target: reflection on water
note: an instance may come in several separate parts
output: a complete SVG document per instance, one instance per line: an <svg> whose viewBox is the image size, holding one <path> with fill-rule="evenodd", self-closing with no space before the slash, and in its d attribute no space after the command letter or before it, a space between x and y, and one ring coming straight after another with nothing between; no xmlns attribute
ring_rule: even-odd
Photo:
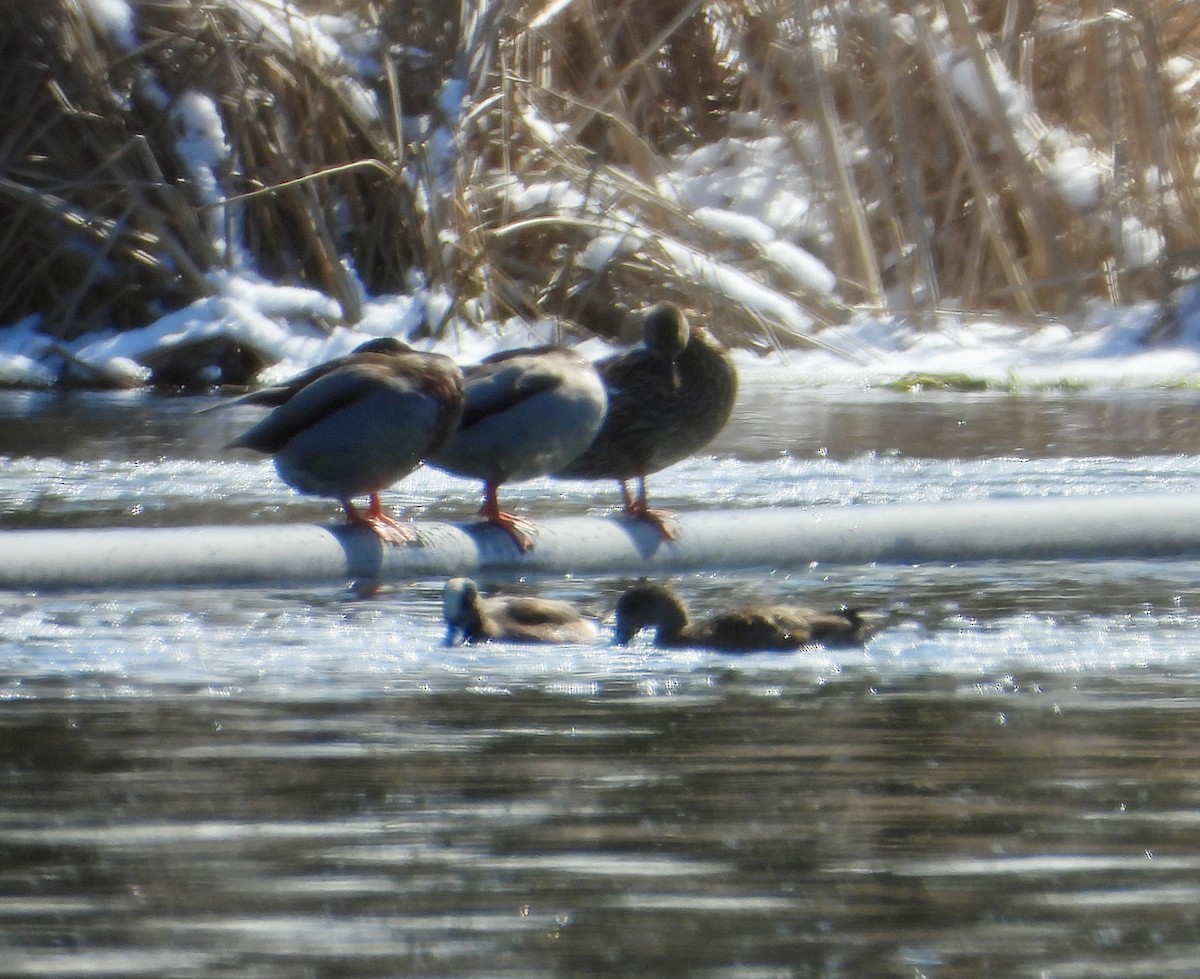
<svg viewBox="0 0 1200 979"><path fill-rule="evenodd" d="M1200 580L1193 561L777 568L681 576L678 585L696 610L747 600L849 601L884 613L886 628L863 649L733 657L632 646L442 648L438 580L420 580L365 597L339 585L73 594L0 593L0 974L16 976L329 977L589 975L765 977L1196 976L1200 962ZM928 397L779 390L747 399L710 459L682 465L651 480L661 503L686 508L1194 488L1200 465L1192 395L1170 392L1097 398ZM330 507L290 495L266 464L220 453L254 410L194 416L199 400L0 396L0 519L6 527L334 518ZM433 516L466 516L478 505L475 485L421 472L390 495ZM484 585L569 599L605 617L628 578L494 580ZM614 488L538 481L513 488L512 503L531 513L610 505Z"/></svg>
<svg viewBox="0 0 1200 979"><path fill-rule="evenodd" d="M304 702L162 688L132 699L109 695L75 699L67 689L9 702L1 718L0 933L9 934L8 975L90 974L203 976L574 975L1194 975L1200 964L1197 936L1200 704L1196 679L1050 673L965 684L938 675L882 684L865 675L812 684L786 670L742 675L730 669L710 672L706 692L646 694L633 687L582 697L540 691L389 693Z"/></svg>

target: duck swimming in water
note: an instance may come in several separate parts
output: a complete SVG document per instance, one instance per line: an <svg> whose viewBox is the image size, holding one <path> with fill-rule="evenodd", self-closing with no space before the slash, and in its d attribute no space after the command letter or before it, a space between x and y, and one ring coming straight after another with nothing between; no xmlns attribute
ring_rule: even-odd
<svg viewBox="0 0 1200 979"><path fill-rule="evenodd" d="M522 553L535 546L529 522L499 508L498 487L504 483L547 475L571 461L591 443L604 420L607 403L605 387L595 368L583 357L567 347L547 346L508 351L495 355L464 371L464 410L456 432L428 461L430 465L458 475L484 480L484 501L480 513L491 523L506 531Z"/></svg>
<svg viewBox="0 0 1200 979"><path fill-rule="evenodd" d="M644 343L634 350L599 361L596 366L608 391L609 407L597 437L585 451L553 474L558 478L615 479L620 483L626 516L651 521L665 541L676 539L669 512L648 506L645 476L663 469L697 452L717 435L730 417L737 390L737 373L729 352L704 328L690 325L678 305L665 301L650 308L644 316ZM637 498L632 497L627 484L630 479L638 479Z"/></svg>
<svg viewBox="0 0 1200 979"><path fill-rule="evenodd" d="M861 613L848 609L829 612L784 605L753 605L715 614L704 622L693 623L683 600L673 588L663 583L641 582L627 589L616 606L615 642L626 644L644 628L655 628L654 645L666 647L698 647L725 652L739 653L792 650L806 645L845 646L862 645L874 630Z"/></svg>
<svg viewBox="0 0 1200 979"><path fill-rule="evenodd" d="M477 583L469 578L457 577L448 580L443 590L443 612L447 625L446 645L453 645L460 640L466 643L476 643L494 640L530 643L591 643L598 637L598 629L592 621L586 619L567 602L533 597L481 597Z"/></svg>
<svg viewBox="0 0 1200 979"><path fill-rule="evenodd" d="M393 349L358 350L331 367L323 365L282 388L277 405L271 413L227 446L273 455L280 479L301 493L334 498L342 502L349 523L367 527L384 541L393 544L420 543L415 531L385 514L377 494L416 468L426 456L441 447L454 431L463 410L462 373L449 357L415 352L402 345ZM370 501L365 514L353 506L352 497L367 495Z"/></svg>

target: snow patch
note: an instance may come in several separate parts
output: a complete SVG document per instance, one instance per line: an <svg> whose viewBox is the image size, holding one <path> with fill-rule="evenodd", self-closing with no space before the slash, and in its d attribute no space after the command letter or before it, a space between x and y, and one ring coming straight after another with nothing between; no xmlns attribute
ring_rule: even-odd
<svg viewBox="0 0 1200 979"><path fill-rule="evenodd" d="M127 0L76 0L77 5L89 20L104 33L120 48L125 51L131 51L138 45L134 29L134 13Z"/></svg>

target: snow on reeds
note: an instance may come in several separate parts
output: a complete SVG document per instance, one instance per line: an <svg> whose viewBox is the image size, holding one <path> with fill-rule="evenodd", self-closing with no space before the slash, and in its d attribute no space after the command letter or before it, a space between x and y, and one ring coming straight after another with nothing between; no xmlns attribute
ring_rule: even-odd
<svg viewBox="0 0 1200 979"><path fill-rule="evenodd" d="M370 310L373 296L413 297L396 332L439 334L451 325L558 316L579 333L621 338L629 310L669 297L704 315L727 341L757 347L811 343L857 309L891 310L934 324L946 309L1069 317L1087 304L1165 300L1193 272L1200 243L1200 14L1192 4L1158 0L1118 7L1105 0L815 3L810 0L479 0L457 4L420 0L50 0L0 5L0 325L33 323L44 344L22 351L81 383L247 381L280 355L279 336L340 337L339 327L388 330ZM105 333L158 325L131 365L101 356Z"/></svg>

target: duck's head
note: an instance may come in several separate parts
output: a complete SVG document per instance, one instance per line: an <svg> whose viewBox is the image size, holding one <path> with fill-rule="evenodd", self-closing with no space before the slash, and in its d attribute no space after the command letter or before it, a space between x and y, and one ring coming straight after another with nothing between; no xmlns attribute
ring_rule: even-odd
<svg viewBox="0 0 1200 979"><path fill-rule="evenodd" d="M681 309L672 302L660 302L646 311L643 322L643 338L645 346L656 355L669 375L672 389L678 388L680 380L676 361L688 344L690 337L690 327Z"/></svg>
<svg viewBox="0 0 1200 979"><path fill-rule="evenodd" d="M651 627L656 629L656 637L660 639L678 636L688 624L688 614L682 599L669 585L642 581L626 590L618 601L615 612L615 643L625 645L644 628Z"/></svg>
<svg viewBox="0 0 1200 979"><path fill-rule="evenodd" d="M451 647L461 641L466 642L479 623L479 589L475 581L465 577L456 577L448 580L443 589L443 615L447 624L446 645Z"/></svg>

